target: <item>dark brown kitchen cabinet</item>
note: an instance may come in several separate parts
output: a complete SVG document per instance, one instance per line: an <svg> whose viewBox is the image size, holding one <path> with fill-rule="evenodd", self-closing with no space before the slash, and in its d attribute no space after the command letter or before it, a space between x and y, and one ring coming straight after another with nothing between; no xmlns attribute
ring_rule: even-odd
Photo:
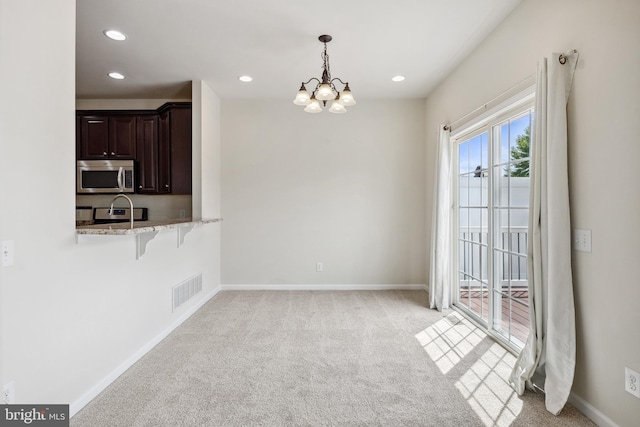
<svg viewBox="0 0 640 427"><path fill-rule="evenodd" d="M160 108L160 165L159 176L164 177L160 184L170 187L170 194L179 194L188 195L192 194L192 114L191 103L169 103Z"/></svg>
<svg viewBox="0 0 640 427"><path fill-rule="evenodd" d="M79 159L89 159L106 158L108 155L108 125L109 127L108 117L102 116L82 116L80 119L80 134L76 136L79 141L80 152Z"/></svg>
<svg viewBox="0 0 640 427"><path fill-rule="evenodd" d="M192 111L190 102L174 102L165 104L156 110L78 110L76 126L76 147L78 160L93 159L136 159L136 192L144 194L173 194L190 195L192 191L192 129Z"/></svg>
<svg viewBox="0 0 640 427"><path fill-rule="evenodd" d="M119 158L124 159L134 159L136 156L136 116L84 115L80 117L80 134L78 135L80 151L79 156L80 159L115 159Z"/></svg>
<svg viewBox="0 0 640 427"><path fill-rule="evenodd" d="M166 192L159 186L158 173L159 139L159 119L157 115L139 116L137 119L137 159L138 163L137 172L137 193L148 193L152 194Z"/></svg>
<svg viewBox="0 0 640 427"><path fill-rule="evenodd" d="M116 116L109 118L109 149L110 147L109 157L114 158L119 158L136 159L136 146L137 118L136 116Z"/></svg>

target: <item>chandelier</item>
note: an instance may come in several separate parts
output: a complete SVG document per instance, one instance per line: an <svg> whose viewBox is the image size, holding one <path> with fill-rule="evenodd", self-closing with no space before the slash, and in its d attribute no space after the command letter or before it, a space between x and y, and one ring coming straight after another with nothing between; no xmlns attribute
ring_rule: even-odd
<svg viewBox="0 0 640 427"><path fill-rule="evenodd" d="M327 101L332 101L329 110L332 113L346 113L347 111L345 107L357 104L351 93L348 82L346 83L340 79L331 77L329 62L329 56L327 53L327 43L333 39L330 35L322 35L317 39L324 44L324 51L321 56L323 60L323 67L322 80L313 77L306 82L302 82L301 86L293 102L295 105L305 106L304 111L310 113L321 113L322 107L327 105ZM310 96L305 86L313 81L317 81L316 85ZM344 85L342 92L338 91L333 81L337 81ZM319 102L322 101L322 106Z"/></svg>

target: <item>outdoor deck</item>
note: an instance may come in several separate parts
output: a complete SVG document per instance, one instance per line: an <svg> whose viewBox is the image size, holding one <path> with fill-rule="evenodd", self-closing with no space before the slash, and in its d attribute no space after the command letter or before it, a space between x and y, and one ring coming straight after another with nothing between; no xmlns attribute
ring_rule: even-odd
<svg viewBox="0 0 640 427"><path fill-rule="evenodd" d="M501 304L502 323L497 323L497 329L502 331L508 339L509 331L513 337L525 344L529 331L529 309L527 305L526 306L503 296ZM460 304L461 304L477 314L484 320L488 321L488 292L485 290L468 290L462 289L460 292ZM511 289L511 295L514 300L519 300L528 305L528 289ZM511 323L509 320L509 305L511 305Z"/></svg>

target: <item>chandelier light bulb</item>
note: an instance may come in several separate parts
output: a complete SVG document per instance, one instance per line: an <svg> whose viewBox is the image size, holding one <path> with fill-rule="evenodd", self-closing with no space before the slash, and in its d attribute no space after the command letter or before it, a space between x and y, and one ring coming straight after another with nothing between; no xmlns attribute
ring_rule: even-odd
<svg viewBox="0 0 640 427"><path fill-rule="evenodd" d="M356 102L352 94L347 85L344 90L340 95L340 98L342 105L347 106L351 106L356 104Z"/></svg>
<svg viewBox="0 0 640 427"><path fill-rule="evenodd" d="M342 114L347 112L346 108L344 106L341 101L340 97L339 97L334 101L333 101L329 110L329 112L338 114Z"/></svg>
<svg viewBox="0 0 640 427"><path fill-rule="evenodd" d="M322 107L320 105L319 101L313 96L312 96L309 103L304 109L305 112L310 113L319 113L322 111Z"/></svg>
<svg viewBox="0 0 640 427"><path fill-rule="evenodd" d="M305 106L309 104L311 102L309 94L305 87L304 88L304 84L298 92L293 102L296 105Z"/></svg>
<svg viewBox="0 0 640 427"><path fill-rule="evenodd" d="M323 83L325 84L320 85L318 89L316 94L316 98L319 100L326 101L335 99L335 95L330 85L326 83Z"/></svg>

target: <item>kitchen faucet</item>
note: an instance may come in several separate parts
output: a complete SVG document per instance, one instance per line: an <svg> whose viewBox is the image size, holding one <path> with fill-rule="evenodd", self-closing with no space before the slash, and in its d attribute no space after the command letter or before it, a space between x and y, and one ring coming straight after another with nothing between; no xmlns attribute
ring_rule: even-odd
<svg viewBox="0 0 640 427"><path fill-rule="evenodd" d="M108 212L109 216L113 214L114 203L118 198L123 197L129 202L130 208L130 228L133 229L134 227L134 210L133 203L130 197L129 197L123 193L120 193L113 198L111 202L110 208Z"/></svg>

